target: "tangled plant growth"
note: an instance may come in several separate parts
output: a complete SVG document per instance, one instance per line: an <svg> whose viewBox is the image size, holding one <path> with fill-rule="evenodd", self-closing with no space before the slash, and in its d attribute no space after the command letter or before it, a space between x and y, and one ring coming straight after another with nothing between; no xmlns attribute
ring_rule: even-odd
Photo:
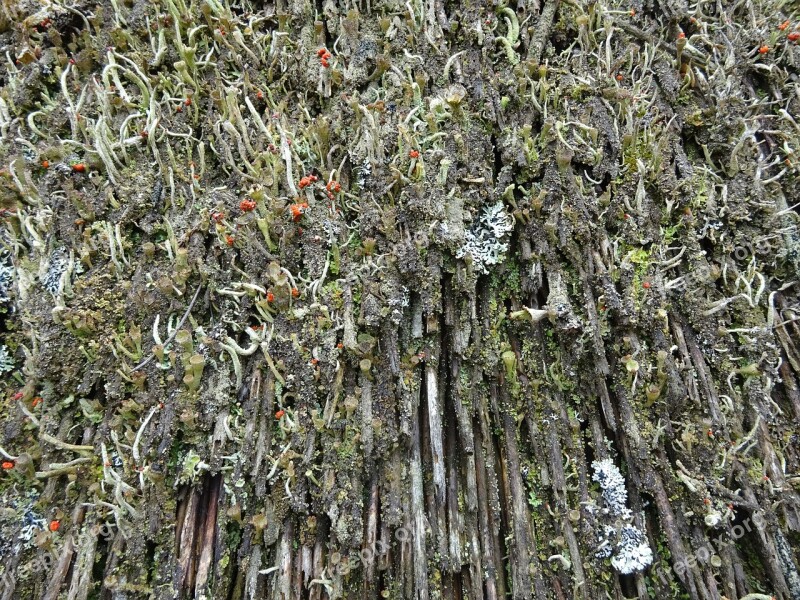
<svg viewBox="0 0 800 600"><path fill-rule="evenodd" d="M131 0L21 1L0 3L4 70L0 92L0 366L4 391L0 438L0 598L16 598L530 598L665 597L751 599L800 597L800 443L797 148L800 144L800 13L783 0L685 2L549 0L528 2ZM763 524L695 561L710 538L756 519Z"/></svg>

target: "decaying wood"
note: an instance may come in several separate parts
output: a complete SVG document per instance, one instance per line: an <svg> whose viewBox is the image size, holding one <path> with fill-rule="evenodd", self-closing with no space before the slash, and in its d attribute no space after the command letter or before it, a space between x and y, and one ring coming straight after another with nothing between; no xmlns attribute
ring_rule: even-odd
<svg viewBox="0 0 800 600"><path fill-rule="evenodd" d="M70 3L0 2L0 39L6 61L0 83L0 377L4 402L0 433L0 599L417 600L689 598L695 600L800 600L800 256L798 189L800 25L795 5L780 0L628 2L613 0L425 1L80 0Z"/></svg>

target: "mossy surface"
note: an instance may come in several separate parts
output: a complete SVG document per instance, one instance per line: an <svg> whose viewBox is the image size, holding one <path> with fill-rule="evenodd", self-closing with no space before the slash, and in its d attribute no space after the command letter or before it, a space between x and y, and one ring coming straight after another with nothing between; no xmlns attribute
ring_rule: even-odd
<svg viewBox="0 0 800 600"><path fill-rule="evenodd" d="M800 453L798 192L800 16L789 2L564 2L336 1L119 0L64 3L21 0L0 5L0 39L6 56L0 86L0 509L0 598L418 598L745 598L800 598ZM625 510L609 511L594 475L611 458L627 489ZM637 530L650 548L653 564L621 572L622 533Z"/></svg>

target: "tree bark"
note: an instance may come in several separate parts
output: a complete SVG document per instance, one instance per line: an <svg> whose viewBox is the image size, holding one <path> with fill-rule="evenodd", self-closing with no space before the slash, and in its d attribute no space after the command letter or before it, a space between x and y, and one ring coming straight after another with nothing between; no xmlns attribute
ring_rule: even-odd
<svg viewBox="0 0 800 600"><path fill-rule="evenodd" d="M800 293L797 149L800 145L800 25L790 3L767 0L710 3L525 0L510 2L283 0L79 0L75 3L0 2L0 38L6 59L0 87L0 371L5 401L0 423L0 599L448 599L689 598L693 600L800 599Z"/></svg>

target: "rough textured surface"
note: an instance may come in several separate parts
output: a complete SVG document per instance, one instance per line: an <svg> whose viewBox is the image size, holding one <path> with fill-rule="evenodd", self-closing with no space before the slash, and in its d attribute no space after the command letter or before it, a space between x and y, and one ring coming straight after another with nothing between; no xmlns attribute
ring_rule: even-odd
<svg viewBox="0 0 800 600"><path fill-rule="evenodd" d="M518 0L509 4L431 0L231 2L224 0L79 0L75 2L0 1L0 241L0 370L4 387L0 434L0 598L418 599L583 598L800 599L800 443L797 148L800 143L800 29L796 5L776 0L699 2Z"/></svg>

